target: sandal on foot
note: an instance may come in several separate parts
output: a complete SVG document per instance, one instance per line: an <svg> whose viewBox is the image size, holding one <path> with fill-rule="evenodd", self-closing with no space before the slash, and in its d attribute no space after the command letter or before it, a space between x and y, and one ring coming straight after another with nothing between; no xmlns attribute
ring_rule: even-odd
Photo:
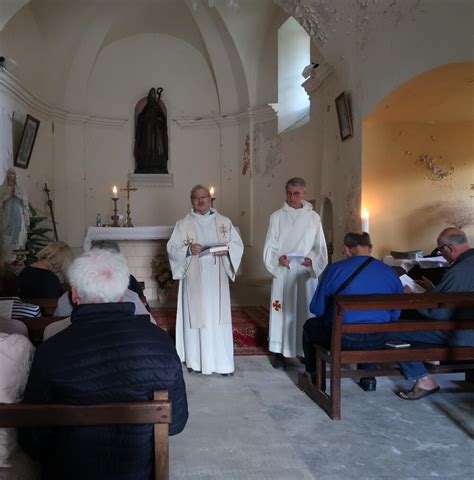
<svg viewBox="0 0 474 480"><path fill-rule="evenodd" d="M401 398L407 400L418 400L432 394L436 393L440 391L440 387L438 386L432 389L424 389L420 387L415 384L410 391L401 391L396 394Z"/></svg>

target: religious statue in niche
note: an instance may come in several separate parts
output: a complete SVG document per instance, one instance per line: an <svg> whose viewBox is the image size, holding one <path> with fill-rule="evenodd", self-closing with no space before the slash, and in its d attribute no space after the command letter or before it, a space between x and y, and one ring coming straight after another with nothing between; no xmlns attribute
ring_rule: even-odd
<svg viewBox="0 0 474 480"><path fill-rule="evenodd" d="M29 208L27 196L17 183L17 176L15 168L9 168L4 183L0 188L1 200L0 216L2 229L2 255L5 260L9 260L13 250L25 248L29 223Z"/></svg>
<svg viewBox="0 0 474 480"><path fill-rule="evenodd" d="M135 173L162 174L167 174L168 150L167 118L165 106L161 99L163 88L151 88L144 106L144 99L139 102L135 109L135 145L134 149L135 163Z"/></svg>

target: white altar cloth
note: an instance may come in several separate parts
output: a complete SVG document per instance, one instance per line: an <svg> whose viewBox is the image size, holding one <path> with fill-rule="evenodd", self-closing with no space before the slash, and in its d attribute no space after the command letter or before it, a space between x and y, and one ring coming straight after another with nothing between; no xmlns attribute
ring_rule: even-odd
<svg viewBox="0 0 474 480"><path fill-rule="evenodd" d="M150 240L168 240L171 236L175 225L171 226L147 226L127 228L121 227L89 227L84 243L84 251L90 251L91 241L94 240L135 241Z"/></svg>

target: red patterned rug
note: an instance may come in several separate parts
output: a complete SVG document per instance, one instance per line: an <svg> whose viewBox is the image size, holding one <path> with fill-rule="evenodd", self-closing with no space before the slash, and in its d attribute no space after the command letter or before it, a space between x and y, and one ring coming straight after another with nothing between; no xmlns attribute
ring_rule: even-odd
<svg viewBox="0 0 474 480"><path fill-rule="evenodd" d="M268 340L269 312L267 308L259 306L232 306L232 313L234 351L235 355L243 356L246 355L264 355L268 354ZM175 336L176 308L165 307L161 308L152 308L151 312L160 327L167 331L174 340Z"/></svg>

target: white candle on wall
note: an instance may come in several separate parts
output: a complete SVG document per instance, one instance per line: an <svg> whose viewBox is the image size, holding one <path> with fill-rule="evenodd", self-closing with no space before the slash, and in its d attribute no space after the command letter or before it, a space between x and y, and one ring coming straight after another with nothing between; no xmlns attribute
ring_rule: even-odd
<svg viewBox="0 0 474 480"><path fill-rule="evenodd" d="M116 186L113 186L113 197L111 198L118 198L118 191Z"/></svg>
<svg viewBox="0 0 474 480"><path fill-rule="evenodd" d="M214 196L215 191L214 187L211 187L209 191L210 193L211 198L215 197Z"/></svg>
<svg viewBox="0 0 474 480"><path fill-rule="evenodd" d="M361 218L362 231L365 232L369 233L369 212L366 208L362 211Z"/></svg>

